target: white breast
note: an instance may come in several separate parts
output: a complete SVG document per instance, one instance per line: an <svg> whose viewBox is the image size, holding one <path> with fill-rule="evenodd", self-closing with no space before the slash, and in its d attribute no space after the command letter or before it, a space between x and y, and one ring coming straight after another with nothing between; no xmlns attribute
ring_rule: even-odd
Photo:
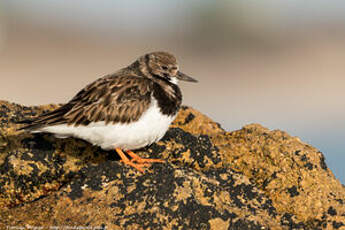
<svg viewBox="0 0 345 230"><path fill-rule="evenodd" d="M59 125L42 128L42 129L38 131L54 133L59 138L71 137L70 136L83 139L106 150L117 148L120 148L126 150L132 150L144 147L161 139L169 128L170 123L174 120L175 116L166 116L161 113L156 100L152 98L152 102L147 111L145 111L138 121L127 124L111 124L105 125L105 122L95 122L85 126L79 126L77 127L65 125Z"/></svg>

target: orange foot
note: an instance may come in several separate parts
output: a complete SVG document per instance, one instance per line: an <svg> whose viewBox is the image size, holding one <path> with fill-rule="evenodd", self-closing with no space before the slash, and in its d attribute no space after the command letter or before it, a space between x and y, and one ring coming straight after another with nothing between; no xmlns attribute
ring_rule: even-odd
<svg viewBox="0 0 345 230"><path fill-rule="evenodd" d="M121 149L117 148L115 148L116 151L121 158L121 160L124 164L129 165L135 168L139 171L143 173L144 173L144 169L142 168L147 167L151 165L146 163L162 163L166 162L164 160L156 159L148 159L142 158L137 155L131 151L130 150L126 151L128 154L132 159L130 161L128 158L123 152ZM138 163L133 163L136 162Z"/></svg>

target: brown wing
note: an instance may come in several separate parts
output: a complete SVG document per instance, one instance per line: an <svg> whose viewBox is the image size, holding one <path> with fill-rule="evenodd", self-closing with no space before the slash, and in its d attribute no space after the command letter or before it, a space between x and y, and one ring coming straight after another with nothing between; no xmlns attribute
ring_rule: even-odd
<svg viewBox="0 0 345 230"><path fill-rule="evenodd" d="M69 102L58 109L46 114L40 116L25 127L20 128L34 130L46 126L61 124L77 125L86 125L92 122L105 121L106 124L113 123L127 123L138 120L144 111L146 111L150 104L151 100L151 96L152 82L148 79L140 77L128 75L122 75L120 76L110 76L99 79L87 86L82 90Z"/></svg>

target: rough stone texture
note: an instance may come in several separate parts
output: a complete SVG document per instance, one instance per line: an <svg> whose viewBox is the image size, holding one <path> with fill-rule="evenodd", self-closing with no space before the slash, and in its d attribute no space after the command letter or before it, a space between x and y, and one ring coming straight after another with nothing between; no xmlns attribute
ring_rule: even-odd
<svg viewBox="0 0 345 230"><path fill-rule="evenodd" d="M16 131L16 121L31 117L57 106L53 105L34 107L27 107L0 101L0 230L10 226L98 226L102 229L133 229L137 228L166 229L345 229L345 189L326 166L323 154L313 147L286 133L278 130L271 131L257 124L248 125L238 131L226 132L218 124L199 112L188 107L183 107L174 123L161 141L137 152L140 156L166 159L166 163L152 165L144 175L120 163L113 151L104 151L81 140L73 139L57 139L48 134L30 134Z"/></svg>

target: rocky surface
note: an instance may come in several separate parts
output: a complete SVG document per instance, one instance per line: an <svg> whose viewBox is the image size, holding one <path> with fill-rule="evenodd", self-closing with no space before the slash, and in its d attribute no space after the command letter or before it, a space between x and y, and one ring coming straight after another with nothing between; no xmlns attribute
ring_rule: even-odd
<svg viewBox="0 0 345 230"><path fill-rule="evenodd" d="M58 107L55 105L27 107L0 101L0 229L5 229L11 226L39 226L47 228L55 226L81 226L102 229L294 229L345 229L345 189L326 166L323 154L313 147L286 133L278 130L271 131L257 124L248 125L237 131L227 132L206 116L189 107L183 107L174 123L161 141L137 152L140 156L165 159L165 164L154 164L143 174L122 164L114 152L104 151L81 140L73 139L57 139L48 134L31 134L15 131L19 126L15 122Z"/></svg>

